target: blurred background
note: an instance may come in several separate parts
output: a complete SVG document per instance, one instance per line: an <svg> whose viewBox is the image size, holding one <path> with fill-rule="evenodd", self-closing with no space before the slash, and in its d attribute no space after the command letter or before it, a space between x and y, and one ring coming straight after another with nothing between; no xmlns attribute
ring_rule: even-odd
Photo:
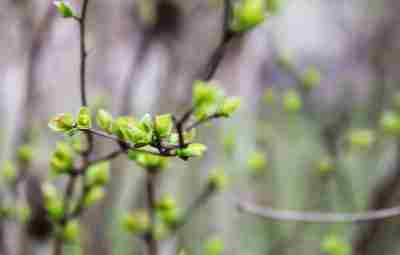
<svg viewBox="0 0 400 255"><path fill-rule="evenodd" d="M399 68L400 4L399 0L268 0L272 12L263 25L232 41L214 79L229 93L242 98L242 110L232 119L198 129L200 138L209 148L205 157L186 164L177 160L163 173L160 190L175 195L181 207L186 207L201 191L209 171L217 167L223 168L229 176L229 186L207 203L180 232L176 238L162 243L161 254L176 254L177 249L184 248L188 254L203 254L204 241L217 237L224 241L225 254L257 255L262 254L296 255L399 254L400 218L355 225L347 224L312 224L280 222L258 218L238 211L236 205L238 199L273 208L311 211L352 212L390 207L398 204L400 193L400 118ZM155 0L90 0L88 15L88 89L90 106L109 109L114 114L141 116L146 113L158 114L170 112L181 114L190 107L192 82L204 66L219 42L222 30L222 0L170 0L161 4ZM6 184L1 183L1 204L12 204L17 194L30 204L35 204L35 191L28 183L48 179L48 161L57 141L63 139L46 128L49 118L60 112L76 112L80 107L78 26L72 21L59 18L51 1L1 0L0 9L0 163L15 159L17 148L26 143L34 144L34 160L28 167L30 178L10 192ZM83 218L84 229L79 244L69 245L67 254L142 254L142 243L121 230L120 214L130 209L143 207L143 171L122 157L112 163L112 178L105 201L86 212ZM12 221L0 220L0 254L49 254L48 242L32 225L29 231ZM96 139L97 153L109 151L110 143ZM70 0L76 10L82 1ZM57 180L57 185L65 185Z"/></svg>

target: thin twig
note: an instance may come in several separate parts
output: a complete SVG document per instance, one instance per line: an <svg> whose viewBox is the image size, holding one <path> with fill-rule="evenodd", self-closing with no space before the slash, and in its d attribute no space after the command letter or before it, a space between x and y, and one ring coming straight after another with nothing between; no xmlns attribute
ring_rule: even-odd
<svg viewBox="0 0 400 255"><path fill-rule="evenodd" d="M200 76L202 80L208 81L212 79L216 72L225 54L227 47L234 37L235 35L230 29L230 25L232 13L232 5L231 0L224 0L224 4L223 25L223 32L222 39L220 43L213 53L203 72Z"/></svg>
<svg viewBox="0 0 400 255"><path fill-rule="evenodd" d="M318 212L306 212L286 210L279 210L267 207L263 207L259 206L246 202L241 202L237 205L239 210L256 216L268 219L280 221L295 221L307 223L318 223L322 224L331 223L358 223L374 221L387 219L400 216L400 206L385 209L355 213L340 213Z"/></svg>
<svg viewBox="0 0 400 255"><path fill-rule="evenodd" d="M79 28L80 34L79 38L80 44L80 83L81 105L88 106L86 88L86 71L87 53L85 36L86 32L86 17L89 0L83 0L82 9L80 18L75 19L79 24ZM70 218L70 204L72 199L74 195L76 183L79 175L71 174L69 178L64 198L64 216L60 222L61 227L64 227L68 222ZM82 154L84 165L88 165L90 155L93 149L93 135L90 133L86 133L88 144L87 148ZM63 255L63 240L61 236L57 235L54 245L53 255Z"/></svg>
<svg viewBox="0 0 400 255"><path fill-rule="evenodd" d="M208 201L214 193L216 190L212 187L208 185L207 186L185 211L185 212L179 221L173 226L172 227L171 231L175 232L176 233L178 231L189 222L192 218L195 212L201 207L208 202Z"/></svg>
<svg viewBox="0 0 400 255"><path fill-rule="evenodd" d="M156 218L156 190L157 184L156 186L157 176L158 172L156 171L150 170L148 169L146 177L146 184L147 200L147 204L149 212L150 218L150 229L149 233L145 236L145 240L147 247L148 251L148 255L158 255L158 242L154 234L155 230Z"/></svg>
<svg viewBox="0 0 400 255"><path fill-rule="evenodd" d="M201 125L214 119L217 119L222 117L222 115L217 113L213 114L204 119L199 120L193 123L184 130L187 132L188 132L195 128L196 128Z"/></svg>

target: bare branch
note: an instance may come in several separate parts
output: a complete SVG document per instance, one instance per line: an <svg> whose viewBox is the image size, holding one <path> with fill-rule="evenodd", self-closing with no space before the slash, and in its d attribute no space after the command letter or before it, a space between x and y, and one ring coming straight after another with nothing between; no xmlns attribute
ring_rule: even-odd
<svg viewBox="0 0 400 255"><path fill-rule="evenodd" d="M400 216L400 206L384 209L371 211L367 211L358 213L341 213L319 212L306 212L286 210L279 210L267 207L263 207L259 206L246 202L240 202L238 205L238 209L243 212L251 214L260 217L273 220L280 221L295 221L309 223L318 223L322 224L337 223L359 223L379 220L383 220Z"/></svg>

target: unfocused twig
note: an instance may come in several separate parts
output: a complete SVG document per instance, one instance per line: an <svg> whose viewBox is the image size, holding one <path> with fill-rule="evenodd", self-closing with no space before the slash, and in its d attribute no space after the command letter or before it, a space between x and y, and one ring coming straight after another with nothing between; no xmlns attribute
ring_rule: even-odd
<svg viewBox="0 0 400 255"><path fill-rule="evenodd" d="M339 213L317 212L306 212L286 210L279 210L267 207L263 207L259 206L246 202L238 202L238 209L243 212L248 213L260 217L272 220L281 221L296 221L300 222L321 224L330 223L361 223L365 222L383 220L400 216L400 206L391 208L372 211L368 211L357 213Z"/></svg>

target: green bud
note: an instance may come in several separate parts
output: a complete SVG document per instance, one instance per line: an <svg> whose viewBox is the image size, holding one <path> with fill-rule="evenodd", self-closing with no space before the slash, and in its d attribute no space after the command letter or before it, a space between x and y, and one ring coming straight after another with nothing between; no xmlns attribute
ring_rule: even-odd
<svg viewBox="0 0 400 255"><path fill-rule="evenodd" d="M215 237L206 241L204 247L204 254L207 255L221 255L224 251L224 245L223 241L219 238Z"/></svg>
<svg viewBox="0 0 400 255"><path fill-rule="evenodd" d="M62 234L62 236L65 241L72 242L76 241L78 239L80 232L79 222L76 220L71 220L73 221L68 221L66 225L64 227Z"/></svg>
<svg viewBox="0 0 400 255"><path fill-rule="evenodd" d="M158 209L161 210L168 210L176 208L176 202L174 198L169 194L164 194L160 199L157 204Z"/></svg>
<svg viewBox="0 0 400 255"><path fill-rule="evenodd" d="M56 175L67 173L71 170L73 169L73 152L71 148L67 143L61 142L57 144L57 147L55 152L54 152L50 161L50 165L53 172Z"/></svg>
<svg viewBox="0 0 400 255"><path fill-rule="evenodd" d="M116 121L112 124L112 133L119 137L120 139L124 139L124 135L122 131L122 130L127 128L127 127L136 125L137 123L135 119L132 117L124 116L122 117L118 117Z"/></svg>
<svg viewBox="0 0 400 255"><path fill-rule="evenodd" d="M44 199L44 204L48 214L50 218L54 220L58 220L62 218L64 215L64 206L62 198L59 195L55 186L50 183L44 183L41 187Z"/></svg>
<svg viewBox="0 0 400 255"><path fill-rule="evenodd" d="M122 225L124 229L133 234L140 234L144 233L148 231L150 227L150 218L147 212L143 210L139 210L125 215L122 220Z"/></svg>
<svg viewBox="0 0 400 255"><path fill-rule="evenodd" d="M7 183L13 183L16 181L17 177L17 171L15 165L10 161L6 161L3 166L2 169L1 174L4 179Z"/></svg>
<svg viewBox="0 0 400 255"><path fill-rule="evenodd" d="M320 85L321 79L321 74L316 68L312 67L310 67L310 68L306 70L302 77L302 83L305 88L309 90L310 90Z"/></svg>
<svg viewBox="0 0 400 255"><path fill-rule="evenodd" d="M297 113L301 109L303 104L300 96L295 90L291 89L284 94L283 99L283 106L285 111L289 113Z"/></svg>
<svg viewBox="0 0 400 255"><path fill-rule="evenodd" d="M136 145L140 145L144 146L148 144L152 141L153 135L153 123L150 115L146 114L139 122L137 122L131 119L124 119L120 120L119 130L122 134L123 139L130 141Z"/></svg>
<svg viewBox="0 0 400 255"><path fill-rule="evenodd" d="M17 156L19 161L24 162L30 162L32 160L33 156L33 150L31 146L26 144L21 146L20 146L17 151Z"/></svg>
<svg viewBox="0 0 400 255"><path fill-rule="evenodd" d="M223 169L218 168L211 171L208 176L208 185L213 189L219 190L225 187L227 183L227 177Z"/></svg>
<svg viewBox="0 0 400 255"><path fill-rule="evenodd" d="M335 172L335 165L333 159L329 156L325 156L316 162L316 167L317 173L319 173L321 175L325 175L333 172L334 170Z"/></svg>
<svg viewBox="0 0 400 255"><path fill-rule="evenodd" d="M240 106L241 102L239 98L235 97L230 97L232 98L225 98L222 104L218 110L218 113L224 117L230 117Z"/></svg>
<svg viewBox="0 0 400 255"><path fill-rule="evenodd" d="M161 220L166 224L171 226L177 224L180 218L181 213L180 209L179 209L175 207L176 208L174 208L163 210L158 211L158 214Z"/></svg>
<svg viewBox="0 0 400 255"><path fill-rule="evenodd" d="M157 155L130 150L129 152L128 150L128 158L134 161L140 166L148 170L162 170L166 168L168 163L168 159L166 157L162 157Z"/></svg>
<svg viewBox="0 0 400 255"><path fill-rule="evenodd" d="M197 81L194 82L193 95L193 101L194 107L199 107L200 105L204 105L215 104L223 98L224 94L222 90L215 84L211 82Z"/></svg>
<svg viewBox="0 0 400 255"><path fill-rule="evenodd" d="M382 117L380 121L381 128L382 128L384 133L388 135L396 136L400 136L400 117L397 113L393 112L385 112Z"/></svg>
<svg viewBox="0 0 400 255"><path fill-rule="evenodd" d="M350 248L348 244L337 236L335 235L330 235L326 237L325 237L323 241L322 240L321 248L322 252L323 252L328 255L348 255L352 252L350 252Z"/></svg>
<svg viewBox="0 0 400 255"><path fill-rule="evenodd" d="M60 15L61 15L65 18L69 18L76 17L72 8L69 3L68 3L64 1L54 1L53 3L56 7Z"/></svg>
<svg viewBox="0 0 400 255"><path fill-rule="evenodd" d="M165 138L170 136L173 128L173 123L172 118L170 114L166 114L162 115L156 116L155 121L155 130L157 134L160 138Z"/></svg>
<svg viewBox="0 0 400 255"><path fill-rule="evenodd" d="M232 31L240 33L249 31L254 28L260 24L265 21L266 15L266 7L265 0L241 0L236 2L233 9L233 19L231 25Z"/></svg>
<svg viewBox="0 0 400 255"><path fill-rule="evenodd" d="M178 145L179 143L179 135L177 133L173 133L168 137L167 141L168 143L174 145Z"/></svg>
<svg viewBox="0 0 400 255"><path fill-rule="evenodd" d="M102 109L101 109L97 112L96 119L97 125L102 129L108 133L111 133L112 131L112 125L113 119L112 115L108 112Z"/></svg>
<svg viewBox="0 0 400 255"><path fill-rule="evenodd" d="M89 108L87 107L81 107L78 113L77 120L77 127L80 129L90 129L92 126L91 116L91 112Z"/></svg>
<svg viewBox="0 0 400 255"><path fill-rule="evenodd" d="M152 118L150 114L145 114L142 118L139 123L140 128L144 131L148 133L152 133L154 128L154 124Z"/></svg>
<svg viewBox="0 0 400 255"><path fill-rule="evenodd" d="M374 131L367 129L356 129L352 131L351 131L348 137L350 144L361 149L367 149L376 141L376 137Z"/></svg>
<svg viewBox="0 0 400 255"><path fill-rule="evenodd" d="M198 144L194 143L195 144L190 144L185 148L181 148L176 151L178 157L185 159L192 157L198 157L202 156L207 149L207 147L206 146L202 144Z"/></svg>
<svg viewBox="0 0 400 255"><path fill-rule="evenodd" d="M93 186L98 185L102 186L107 184L109 182L110 176L110 169L109 171L110 166L109 162L101 162L96 164L89 167L86 173L87 181L88 185Z"/></svg>
<svg viewBox="0 0 400 255"><path fill-rule="evenodd" d="M249 157L247 161L248 168L255 174L262 174L265 169L267 165L267 161L266 157L263 153L259 152L253 152Z"/></svg>
<svg viewBox="0 0 400 255"><path fill-rule="evenodd" d="M74 119L71 113L65 113L63 114L57 115L57 116L50 120L49 124L48 125L50 129L56 132L67 132L71 131L74 127Z"/></svg>
<svg viewBox="0 0 400 255"><path fill-rule="evenodd" d="M145 131L137 126L134 126L130 127L125 127L121 128L121 130L123 134L124 139L129 141L135 144L136 145L144 145L142 146L149 144L152 140L152 134Z"/></svg>
<svg viewBox="0 0 400 255"><path fill-rule="evenodd" d="M85 207L89 207L93 205L102 200L105 196L105 192L104 188L98 186L94 186L96 187L91 188L89 192L86 195L84 199L84 203Z"/></svg>

